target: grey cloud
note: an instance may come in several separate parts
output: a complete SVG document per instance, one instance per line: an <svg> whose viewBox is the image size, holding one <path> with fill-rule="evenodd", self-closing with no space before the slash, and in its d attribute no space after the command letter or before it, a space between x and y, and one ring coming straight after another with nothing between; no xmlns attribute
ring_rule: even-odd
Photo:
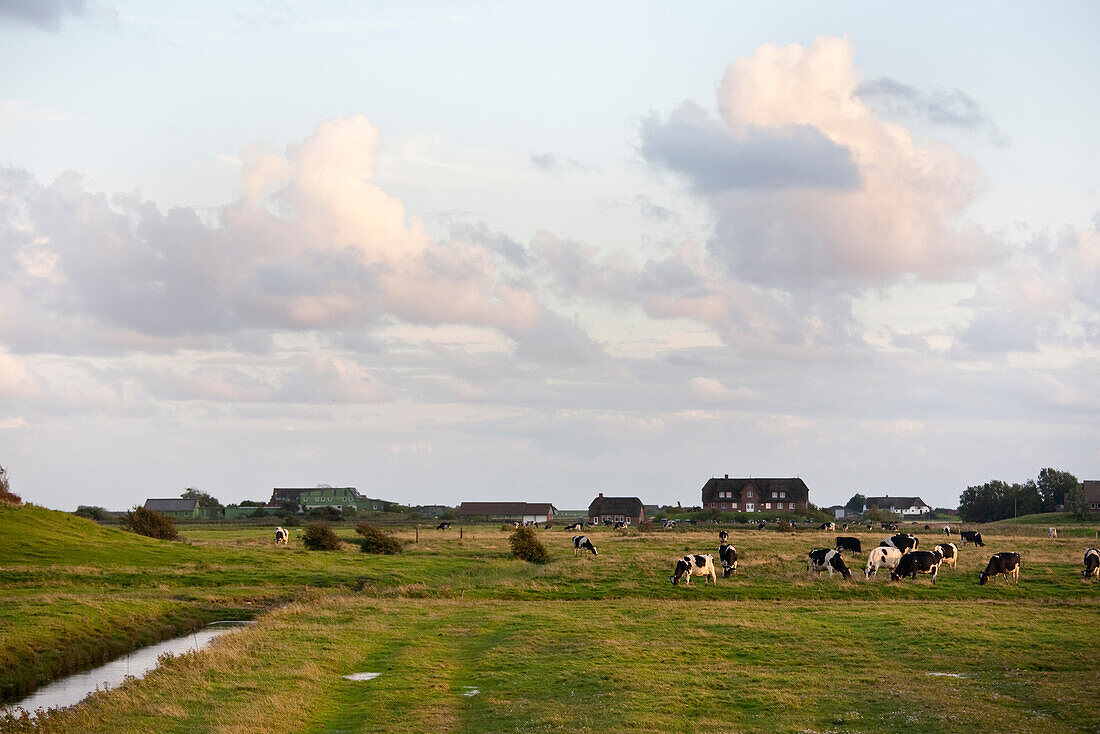
<svg viewBox="0 0 1100 734"><path fill-rule="evenodd" d="M63 18L67 15L82 15L84 11L85 0L0 0L0 18L7 18L17 22L31 25L48 30L55 30L59 28Z"/></svg>
<svg viewBox="0 0 1100 734"><path fill-rule="evenodd" d="M498 253L508 260L511 264L524 270L530 263L529 257L524 247L503 232L491 232L484 221L479 221L476 225L460 223L453 226L451 232L451 239L481 244L491 251Z"/></svg>
<svg viewBox="0 0 1100 734"><path fill-rule="evenodd" d="M578 172L586 172L590 169L581 162L567 156L548 152L541 154L532 154L530 160L532 167L541 171L553 173L557 173L573 171Z"/></svg>
<svg viewBox="0 0 1100 734"><path fill-rule="evenodd" d="M642 121L641 130L641 154L648 162L685 176L696 190L707 194L733 190L771 190L800 187L848 190L860 187L859 170L846 147L834 143L817 129L808 125L790 125L773 129L749 127L743 136L736 135L693 102L686 101L663 122L654 115Z"/></svg>
<svg viewBox="0 0 1100 734"><path fill-rule="evenodd" d="M858 98L875 108L881 113L889 117L922 118L939 125L985 132L996 144L1003 144L1004 140L999 135L995 124L978 102L960 89L939 90L929 93L887 77L880 77L860 84L854 93Z"/></svg>
<svg viewBox="0 0 1100 734"><path fill-rule="evenodd" d="M548 311L533 328L522 330L506 330L516 343L519 354L539 362L560 363L589 363L599 361L607 356L602 347L592 340L580 325L575 321Z"/></svg>

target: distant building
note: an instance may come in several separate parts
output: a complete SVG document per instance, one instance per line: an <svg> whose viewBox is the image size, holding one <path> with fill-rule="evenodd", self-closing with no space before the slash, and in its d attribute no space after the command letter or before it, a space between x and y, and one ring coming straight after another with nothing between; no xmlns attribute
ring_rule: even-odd
<svg viewBox="0 0 1100 734"><path fill-rule="evenodd" d="M361 495L355 487L315 487L311 488L274 488L270 499L265 507L269 509L280 509L284 502L298 503L303 511L313 509L330 507L338 511L348 508L370 511L386 511L391 503L378 499L369 498Z"/></svg>
<svg viewBox="0 0 1100 734"><path fill-rule="evenodd" d="M721 478L710 478L702 489L702 505L704 509L723 511L761 512L766 511L803 512L808 510L808 487L801 478L730 478L728 474Z"/></svg>
<svg viewBox="0 0 1100 734"><path fill-rule="evenodd" d="M846 515L846 507L843 505L834 505L823 509L834 517L836 519L843 519Z"/></svg>
<svg viewBox="0 0 1100 734"><path fill-rule="evenodd" d="M887 495L883 497L865 497L862 512L866 512L869 509L878 509L893 512L906 517L918 516L931 513L933 508L926 504L920 497L891 497Z"/></svg>
<svg viewBox="0 0 1100 734"><path fill-rule="evenodd" d="M1093 512L1100 511L1100 480L1086 480L1082 482L1082 487L1089 509Z"/></svg>
<svg viewBox="0 0 1100 734"><path fill-rule="evenodd" d="M460 518L471 520L480 520L510 522L530 522L541 523L552 522L557 509L550 503L508 502L462 502L458 509L458 514Z"/></svg>
<svg viewBox="0 0 1100 734"><path fill-rule="evenodd" d="M202 515L196 499L165 498L163 499L147 499L144 505L144 509L156 512L175 519L190 519L194 520L201 519Z"/></svg>
<svg viewBox="0 0 1100 734"><path fill-rule="evenodd" d="M589 505L588 516L591 522L598 523L603 521L612 522L622 522L635 525L645 521L646 517L645 507L638 497L605 497L601 492Z"/></svg>

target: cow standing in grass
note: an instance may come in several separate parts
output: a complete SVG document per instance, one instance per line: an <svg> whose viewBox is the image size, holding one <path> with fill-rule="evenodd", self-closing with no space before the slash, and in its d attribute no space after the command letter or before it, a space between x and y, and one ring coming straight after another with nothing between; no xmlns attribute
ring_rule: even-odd
<svg viewBox="0 0 1100 734"><path fill-rule="evenodd" d="M1082 575L1084 579L1095 579L1100 578L1100 549L1094 548L1090 548L1085 552L1084 561L1084 570Z"/></svg>
<svg viewBox="0 0 1100 734"><path fill-rule="evenodd" d="M893 547L899 550L904 554L916 550L919 545L919 540L911 534L899 533L883 540L879 545L885 547Z"/></svg>
<svg viewBox="0 0 1100 734"><path fill-rule="evenodd" d="M819 572L827 570L831 576L836 572L840 573L845 580L851 578L851 572L844 562L840 553L834 549L823 548L812 550L808 553L808 570L811 572Z"/></svg>
<svg viewBox="0 0 1100 734"><path fill-rule="evenodd" d="M953 543L943 543L936 546L942 557L942 564L956 568L958 553L957 546Z"/></svg>
<svg viewBox="0 0 1100 734"><path fill-rule="evenodd" d="M961 531L960 535L964 546L969 543L973 543L980 547L984 547L984 543L980 532L974 531Z"/></svg>
<svg viewBox="0 0 1100 734"><path fill-rule="evenodd" d="M915 550L904 554L895 569L891 574L891 581L897 581L909 576L915 580L918 574L927 574L931 576L932 584L936 583L939 567L943 558L938 549L932 552Z"/></svg>
<svg viewBox="0 0 1100 734"><path fill-rule="evenodd" d="M846 551L857 553L862 553L861 542L857 537L843 536L836 536L835 547L838 552Z"/></svg>
<svg viewBox="0 0 1100 734"><path fill-rule="evenodd" d="M729 577L736 569L738 564L736 548L723 540L719 547L719 558L723 568L723 578Z"/></svg>
<svg viewBox="0 0 1100 734"><path fill-rule="evenodd" d="M598 552L590 540L586 535L582 535L578 536L574 536L572 539L575 555L582 554L586 551L590 551L594 556L599 554Z"/></svg>
<svg viewBox="0 0 1100 734"><path fill-rule="evenodd" d="M979 582L982 586L991 578L995 579L996 575L1003 575L1007 582L1010 578L1017 585L1021 561L1020 554L1013 552L1001 552L992 556L986 568L979 576Z"/></svg>
<svg viewBox="0 0 1100 734"><path fill-rule="evenodd" d="M869 578L877 573L878 569L884 567L892 570L896 568L903 555L901 551L896 548L880 546L874 549L869 553L867 563L865 570L865 578Z"/></svg>
<svg viewBox="0 0 1100 734"><path fill-rule="evenodd" d="M275 544L282 544L287 545L289 536L288 531L280 526L276 528L274 535L274 540Z"/></svg>
<svg viewBox="0 0 1100 734"><path fill-rule="evenodd" d="M672 584L676 586L682 577L686 586L690 586L690 580L692 576L703 576L705 585L708 579L716 585L717 575L713 563L713 557L709 554L701 555L697 554L685 556L677 560L674 573L670 578Z"/></svg>
<svg viewBox="0 0 1100 734"><path fill-rule="evenodd" d="M439 523L436 529L440 531L444 531L448 530L452 527L450 522L444 522Z"/></svg>

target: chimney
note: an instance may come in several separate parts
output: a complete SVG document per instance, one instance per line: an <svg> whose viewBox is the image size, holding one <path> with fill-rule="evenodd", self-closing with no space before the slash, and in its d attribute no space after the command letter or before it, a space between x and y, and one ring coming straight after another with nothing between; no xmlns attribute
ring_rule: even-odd
<svg viewBox="0 0 1100 734"><path fill-rule="evenodd" d="M598 498L602 498L604 496L602 492L601 491L598 495Z"/></svg>
<svg viewBox="0 0 1100 734"><path fill-rule="evenodd" d="M729 477L728 473L724 475L724 478L728 480L729 478Z"/></svg>

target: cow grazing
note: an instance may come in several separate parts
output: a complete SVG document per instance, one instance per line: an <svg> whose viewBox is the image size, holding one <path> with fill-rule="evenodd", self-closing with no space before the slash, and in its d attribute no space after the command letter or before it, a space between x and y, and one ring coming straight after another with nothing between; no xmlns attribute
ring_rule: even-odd
<svg viewBox="0 0 1100 734"><path fill-rule="evenodd" d="M713 563L713 558L710 554L700 555L696 554L685 556L677 560L674 573L670 578L672 584L677 585L678 581L683 577L686 586L690 586L690 577L695 576L703 576L705 585L708 579L716 584L717 576Z"/></svg>
<svg viewBox="0 0 1100 734"><path fill-rule="evenodd" d="M1050 527L1048 530L1048 537L1051 538L1057 538L1057 529L1054 527Z"/></svg>
<svg viewBox="0 0 1100 734"><path fill-rule="evenodd" d="M880 546L874 549L869 553L867 564L865 570L865 578L869 578L877 573L878 568L884 567L891 570L895 569L903 556L902 552L896 548Z"/></svg>
<svg viewBox="0 0 1100 734"><path fill-rule="evenodd" d="M274 535L274 543L287 545L289 536L288 531L280 526L276 528Z"/></svg>
<svg viewBox="0 0 1100 734"><path fill-rule="evenodd" d="M837 536L835 547L837 551L848 551L858 553L862 552L861 546L861 542L857 537Z"/></svg>
<svg viewBox="0 0 1100 734"><path fill-rule="evenodd" d="M552 523L548 522L544 525L544 529L548 529L546 530L552 529L553 525Z"/></svg>
<svg viewBox="0 0 1100 734"><path fill-rule="evenodd" d="M851 572L844 562L840 552L834 549L825 548L812 550L808 554L808 570L812 572L820 572L827 569L831 577L836 572L840 573L845 580L851 578Z"/></svg>
<svg viewBox="0 0 1100 734"><path fill-rule="evenodd" d="M1014 583L1018 584L1018 579L1021 562L1020 554L1012 552L1001 552L992 556L986 568L979 576L979 585L984 585L990 578L994 578L998 575L1004 575L1006 581L1011 577Z"/></svg>
<svg viewBox="0 0 1100 734"><path fill-rule="evenodd" d="M728 542L729 534L727 531L723 530L719 532L719 536L720 542L724 544Z"/></svg>
<svg viewBox="0 0 1100 734"><path fill-rule="evenodd" d="M1100 578L1100 549L1094 548L1090 548L1085 552L1083 578L1088 579L1090 578L1095 579Z"/></svg>
<svg viewBox="0 0 1100 734"><path fill-rule="evenodd" d="M572 538L575 555L582 554L586 551L590 551L594 555L598 555L598 551L586 535L579 535Z"/></svg>
<svg viewBox="0 0 1100 734"><path fill-rule="evenodd" d="M767 525L766 522L761 521L758 525L758 530L762 530L766 529Z"/></svg>
<svg viewBox="0 0 1100 734"><path fill-rule="evenodd" d="M836 530L836 526L835 522L827 522L820 525L818 529L822 531L835 532Z"/></svg>
<svg viewBox="0 0 1100 734"><path fill-rule="evenodd" d="M904 554L916 550L919 545L919 540L911 534L899 533L881 541L880 546L897 548Z"/></svg>
<svg viewBox="0 0 1100 734"><path fill-rule="evenodd" d="M950 526L945 525L942 530L943 534L949 536L951 535L951 530Z"/></svg>
<svg viewBox="0 0 1100 734"><path fill-rule="evenodd" d="M719 558L723 568L723 578L729 577L737 568L737 553L735 547L723 541L719 547Z"/></svg>
<svg viewBox="0 0 1100 734"><path fill-rule="evenodd" d="M960 535L964 546L970 543L974 543L980 547L984 547L984 543L980 532L974 531L961 531Z"/></svg>
<svg viewBox="0 0 1100 734"><path fill-rule="evenodd" d="M440 522L436 529L444 531L448 530L452 527L450 522Z"/></svg>
<svg viewBox="0 0 1100 734"><path fill-rule="evenodd" d="M943 557L939 551L923 551L915 550L903 555L897 566L891 574L891 581L898 581L906 577L916 578L918 574L929 574L934 585Z"/></svg>
<svg viewBox="0 0 1100 734"><path fill-rule="evenodd" d="M613 525L615 530L627 529L628 525L624 522L619 521L621 522L617 522Z"/></svg>
<svg viewBox="0 0 1100 734"><path fill-rule="evenodd" d="M583 524L578 522L579 523L574 523L565 527L565 531L581 531L583 528Z"/></svg>
<svg viewBox="0 0 1100 734"><path fill-rule="evenodd" d="M942 556L942 561L943 565L951 566L952 568L956 568L957 559L958 555L957 550L957 546L953 543L944 543L936 546L936 550L938 550Z"/></svg>

